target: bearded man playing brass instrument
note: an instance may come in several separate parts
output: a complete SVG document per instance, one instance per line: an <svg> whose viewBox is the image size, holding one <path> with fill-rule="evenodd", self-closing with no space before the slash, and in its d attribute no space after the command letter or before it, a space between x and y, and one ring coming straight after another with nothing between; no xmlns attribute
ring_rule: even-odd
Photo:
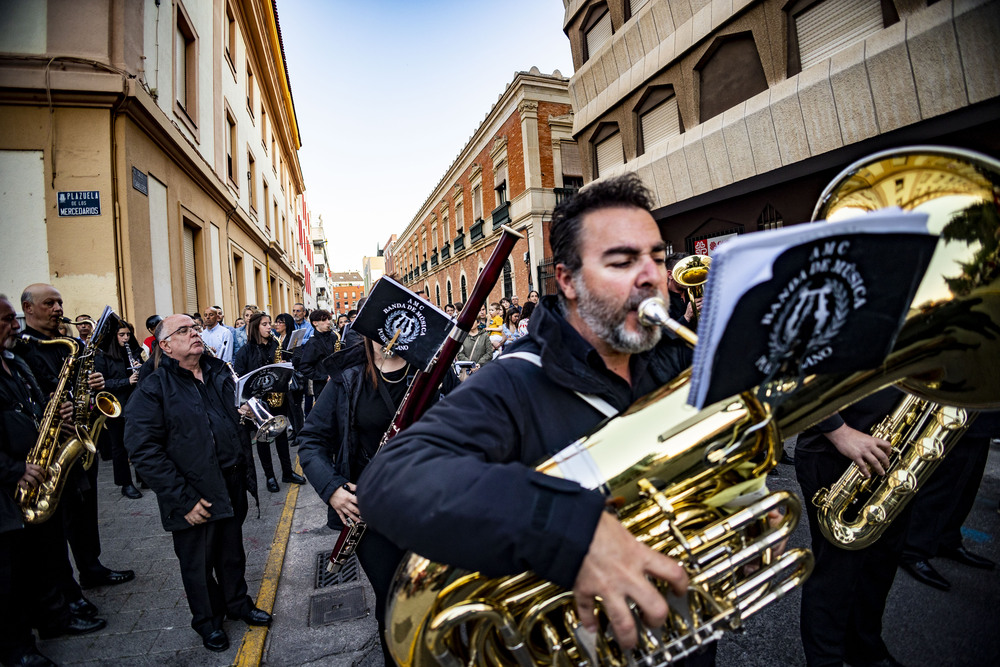
<svg viewBox="0 0 1000 667"><path fill-rule="evenodd" d="M173 314L158 324L154 335L163 354L159 367L140 383L127 404L125 443L137 472L156 494L164 529L171 533L193 619L191 625L202 636L204 647L215 652L229 649L229 640L222 626L226 616L259 626L270 625L272 616L256 607L249 596L245 575L246 560L242 537L242 525L247 513L247 474L254 469L249 460L249 439L240 425L240 416L234 404L235 386L230 369L223 361L203 353L205 348L193 319L185 314Z"/></svg>
<svg viewBox="0 0 1000 667"><path fill-rule="evenodd" d="M0 295L0 661L5 665L55 665L36 650L31 628L36 625L44 636L68 633L79 634L100 630L106 626L105 620L73 614L57 583L56 573L70 568L61 512L42 524L25 524L21 509L15 500L15 488L34 489L46 479L42 466L25 461L36 441L46 402L27 364L10 350L20 328L13 305L5 295ZM59 417L64 421L72 421L74 404L66 400L59 408Z"/></svg>
<svg viewBox="0 0 1000 667"><path fill-rule="evenodd" d="M555 207L550 231L559 295L545 297L530 319L529 333L383 448L358 481L358 500L362 517L393 541L428 558L494 576L529 570L573 592L583 627L598 631L594 600L599 597L620 646L628 650L637 644L637 624L629 606L633 602L650 628L664 624L668 603L648 578L663 580L677 593L685 592L688 578L679 563L640 543L606 510L603 496L574 482L539 473L531 466L590 432L606 418L672 379L690 363L690 349L669 334L639 324L637 308L646 297L664 296L666 247L652 214L651 196L636 175L629 174L591 185ZM687 661L714 662L714 648Z"/></svg>

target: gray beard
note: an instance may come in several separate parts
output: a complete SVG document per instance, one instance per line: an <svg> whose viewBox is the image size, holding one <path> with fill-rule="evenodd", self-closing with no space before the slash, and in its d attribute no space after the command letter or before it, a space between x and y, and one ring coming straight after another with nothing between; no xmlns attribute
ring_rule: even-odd
<svg viewBox="0 0 1000 667"><path fill-rule="evenodd" d="M620 307L605 301L588 289L581 274L578 272L571 278L577 294L577 311L581 318L591 331L618 353L635 354L649 351L658 344L662 335L662 328L641 326L637 332L631 332L626 327L626 319L629 313L637 308L642 301L653 296L662 296L659 290L653 288L643 291L634 289L626 302Z"/></svg>

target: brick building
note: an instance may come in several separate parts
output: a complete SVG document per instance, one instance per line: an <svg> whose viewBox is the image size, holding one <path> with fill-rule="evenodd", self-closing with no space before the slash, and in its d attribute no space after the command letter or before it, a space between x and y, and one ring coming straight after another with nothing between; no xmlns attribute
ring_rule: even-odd
<svg viewBox="0 0 1000 667"><path fill-rule="evenodd" d="M654 213L665 239L677 250L698 251L727 236L808 220L822 188L843 168L855 160L881 150L922 143L951 145L1000 155L1000 1L983 0L565 0L564 26L576 69L569 86L575 111L573 133L579 144L584 181L635 170L655 193L658 207Z"/></svg>
<svg viewBox="0 0 1000 667"><path fill-rule="evenodd" d="M349 310L358 308L358 300L365 295L364 279L358 271L351 272L330 273L327 281L328 307L333 315L346 314Z"/></svg>
<svg viewBox="0 0 1000 667"><path fill-rule="evenodd" d="M386 250L386 272L417 292L423 292L437 305L466 300L491 253L504 224L526 235L516 245L491 296L491 302L505 296L524 296L538 285L538 275L548 269L547 225L558 194L582 184L582 173L571 132L573 120L566 80L558 71L548 76L533 68L528 72L518 72L404 231Z"/></svg>

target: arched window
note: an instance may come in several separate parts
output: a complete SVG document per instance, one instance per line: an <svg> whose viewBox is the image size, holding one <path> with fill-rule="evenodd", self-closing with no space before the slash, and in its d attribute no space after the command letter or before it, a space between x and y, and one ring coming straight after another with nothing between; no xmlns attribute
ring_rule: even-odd
<svg viewBox="0 0 1000 667"><path fill-rule="evenodd" d="M503 281L502 285L502 294L507 297L510 297L513 293L512 270L511 261L507 259L504 264L502 277Z"/></svg>
<svg viewBox="0 0 1000 667"><path fill-rule="evenodd" d="M467 291L467 283L465 275L462 275L460 279L460 285L461 299L463 304L468 300Z"/></svg>

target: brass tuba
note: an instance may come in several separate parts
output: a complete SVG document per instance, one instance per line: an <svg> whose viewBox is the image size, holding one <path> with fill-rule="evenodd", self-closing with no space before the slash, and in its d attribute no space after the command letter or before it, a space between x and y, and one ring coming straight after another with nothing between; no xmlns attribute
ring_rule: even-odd
<svg viewBox="0 0 1000 667"><path fill-rule="evenodd" d="M691 302L693 314L692 321L692 328L696 328L697 322L700 316L700 309L695 301L704 295L705 284L707 283L711 262L711 256L695 254L684 258L678 261L671 271L674 281L687 290Z"/></svg>
<svg viewBox="0 0 1000 667"><path fill-rule="evenodd" d="M925 149L919 154L907 156L892 155L881 161L849 168L824 191L813 217L834 219L846 214L892 206L931 213L932 230L941 234L941 240L917 295L911 317L942 307L951 310L950 317L966 320L961 325L938 332L938 342L949 341L949 362L954 369L966 344L974 354L985 344L977 338L997 331L996 279L1000 222L996 198L1000 189L1000 163L984 156L953 150ZM898 383L912 395L905 396L896 409L874 428L872 434L891 442L890 463L885 476L865 478L855 463L828 489L820 489L811 501L817 506L821 531L827 539L846 549L861 549L875 543L969 427L977 414L956 406L985 407L985 397L976 396L981 384L962 379L943 382L930 373L925 379L917 374ZM963 372L992 372L998 359L994 356L977 369L967 362Z"/></svg>
<svg viewBox="0 0 1000 667"><path fill-rule="evenodd" d="M773 549L795 525L800 504L786 493L747 492L776 464L783 438L799 432L868 394L895 383L925 401L974 409L1000 408L1000 375L995 372L1000 346L1000 223L996 205L1000 170L995 161L966 151L919 147L877 154L852 166L826 191L818 209L831 218L844 206L871 211L895 204L928 211L941 239L892 350L880 367L865 371L805 377L783 402L771 405L751 391L697 411L686 404L689 377L686 373L637 402L625 412L536 468L557 477L574 464L590 472L592 488L600 488L636 539L680 561L691 579L687 599L670 598L671 613L664 628L642 628L638 648L626 656L606 631L589 638L578 621L571 593L528 573L492 579L412 555L399 569L389 602L388 645L399 665L519 664L664 665L743 625L744 620L800 584L811 570L811 552L796 548L776 557ZM787 510L781 525L772 526L761 518L781 505ZM750 496L749 505L735 510L732 500Z"/></svg>

